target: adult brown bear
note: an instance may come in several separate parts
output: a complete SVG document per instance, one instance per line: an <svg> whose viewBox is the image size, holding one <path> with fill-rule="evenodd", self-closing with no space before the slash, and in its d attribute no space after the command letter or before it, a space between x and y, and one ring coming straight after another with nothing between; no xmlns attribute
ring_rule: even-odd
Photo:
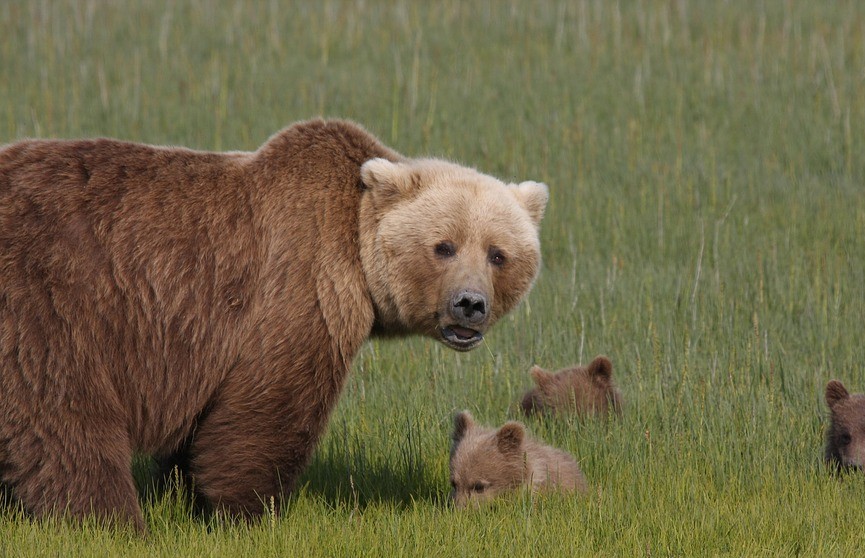
<svg viewBox="0 0 865 558"><path fill-rule="evenodd" d="M254 152L209 153L108 140L24 141L0 148L0 479L27 508L38 515L55 511L80 517L91 513L145 528L130 470L133 451L164 457L186 447L197 489L213 508L234 515L254 516L291 489L320 436L359 346L371 334L426 334L459 351L475 348L488 328L527 293L540 267L538 228L548 197L546 186L531 181L511 186L470 169L439 160L403 158L352 122L318 120L289 126Z"/></svg>

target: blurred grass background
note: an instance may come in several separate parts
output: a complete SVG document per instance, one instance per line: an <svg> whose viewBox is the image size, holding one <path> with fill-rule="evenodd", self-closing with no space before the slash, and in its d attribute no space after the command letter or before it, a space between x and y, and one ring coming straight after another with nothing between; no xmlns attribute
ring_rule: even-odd
<svg viewBox="0 0 865 558"><path fill-rule="evenodd" d="M550 185L551 199L542 229L544 268L531 296L471 354L457 354L427 339L367 342L289 513L253 526L204 524L171 492L145 504L152 534L145 541L91 526L77 528L55 521L33 523L13 510L0 516L0 555L571 555L862 554L865 482L861 474L834 479L820 462L826 414L822 389L835 376L853 391L865 391L865 263L865 12L860 2L560 1L475 1L171 2L9 0L0 4L0 143L28 137L104 136L212 150L252 150L289 122L319 116L354 118L401 153L447 157L509 180L539 179ZM514 403L530 383L527 372L533 362L551 369L587 361L600 352L610 356L627 403L624 418L616 422L528 421L533 433L576 454L593 488L589 498L513 496L477 512L455 512L447 507L447 462L452 413L465 407L489 425L517 417Z"/></svg>

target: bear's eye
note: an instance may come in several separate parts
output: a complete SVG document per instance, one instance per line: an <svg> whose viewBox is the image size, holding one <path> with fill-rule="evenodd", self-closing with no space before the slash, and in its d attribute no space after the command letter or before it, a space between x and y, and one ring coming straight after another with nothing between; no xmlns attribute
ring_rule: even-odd
<svg viewBox="0 0 865 558"><path fill-rule="evenodd" d="M494 248L492 248L489 253L489 259L490 263L497 267L501 267L505 264L506 258L505 254L501 250Z"/></svg>
<svg viewBox="0 0 865 558"><path fill-rule="evenodd" d="M480 482L476 482L472 487L472 491L478 493L483 493L486 487L486 485Z"/></svg>
<svg viewBox="0 0 865 558"><path fill-rule="evenodd" d="M446 258L453 257L456 253L456 248L453 243L447 241L443 241L435 245L434 250L435 254L440 257Z"/></svg>
<svg viewBox="0 0 865 558"><path fill-rule="evenodd" d="M851 440L851 436L848 432L844 432L839 435L837 439L838 443L842 446L846 446L850 444Z"/></svg>

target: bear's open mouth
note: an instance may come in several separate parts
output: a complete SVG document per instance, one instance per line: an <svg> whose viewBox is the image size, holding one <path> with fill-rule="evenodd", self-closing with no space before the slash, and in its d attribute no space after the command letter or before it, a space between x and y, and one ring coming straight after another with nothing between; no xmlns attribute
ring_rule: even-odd
<svg viewBox="0 0 865 558"><path fill-rule="evenodd" d="M483 334L476 330L455 325L451 325L441 329L441 336L446 345L457 350L466 351L473 349L483 340Z"/></svg>

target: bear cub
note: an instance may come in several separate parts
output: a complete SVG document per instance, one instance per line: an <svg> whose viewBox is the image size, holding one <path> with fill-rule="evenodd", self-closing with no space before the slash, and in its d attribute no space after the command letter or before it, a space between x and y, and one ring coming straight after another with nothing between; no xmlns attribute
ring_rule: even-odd
<svg viewBox="0 0 865 558"><path fill-rule="evenodd" d="M501 493L526 485L531 486L532 490L556 490L585 492L588 486L576 460L570 454L542 443L529 437L523 424L511 421L496 429L484 427L477 424L469 412L463 411L455 416L450 458L451 498L457 507L463 507L470 503L478 504L492 499Z"/></svg>
<svg viewBox="0 0 865 558"><path fill-rule="evenodd" d="M839 470L845 468L849 468L861 470L865 467L865 394L849 394L844 385L838 380L832 380L826 385L825 399L830 411L830 424L827 431L825 453L825 462Z"/></svg>
<svg viewBox="0 0 865 558"><path fill-rule="evenodd" d="M537 387L532 389L525 394L521 402L522 411L528 416L535 414L575 414L580 417L595 416L606 417L611 411L617 415L621 415L622 403L621 395L612 379L613 367L611 361L606 356L597 356L587 367L579 366L560 370L553 374L537 366L533 366L530 373Z"/></svg>

